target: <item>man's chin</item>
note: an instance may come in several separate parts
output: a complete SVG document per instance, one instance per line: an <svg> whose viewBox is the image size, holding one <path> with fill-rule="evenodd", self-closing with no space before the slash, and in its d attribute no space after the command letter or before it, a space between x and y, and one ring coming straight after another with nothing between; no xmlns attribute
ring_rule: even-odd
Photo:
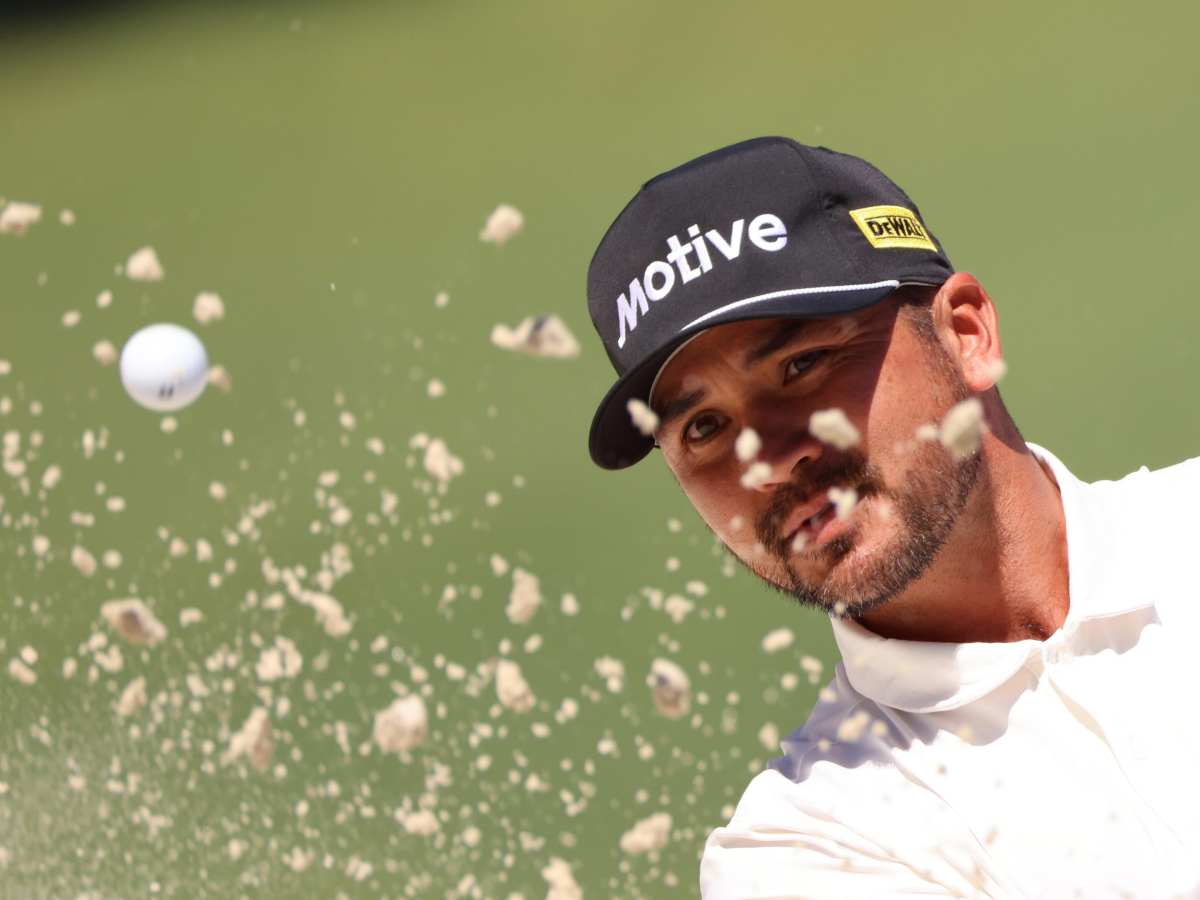
<svg viewBox="0 0 1200 900"><path fill-rule="evenodd" d="M882 572L872 570L891 552L886 548L872 548L862 523L856 522L851 527L820 545L805 550L792 557L787 570L792 579L786 586L774 585L778 590L791 596L803 605L840 615L858 615L877 608L890 599L891 594L881 589L887 579Z"/></svg>

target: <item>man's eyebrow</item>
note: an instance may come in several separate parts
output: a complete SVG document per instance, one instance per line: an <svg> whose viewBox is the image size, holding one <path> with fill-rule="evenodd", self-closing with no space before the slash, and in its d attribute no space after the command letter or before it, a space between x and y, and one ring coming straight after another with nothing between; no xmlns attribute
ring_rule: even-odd
<svg viewBox="0 0 1200 900"><path fill-rule="evenodd" d="M743 368L748 368L785 346L798 335L812 326L812 319L793 319L785 322L775 330L766 341L746 353L742 361ZM659 427L664 428L703 400L707 394L706 389L701 388L669 402L656 412L659 418Z"/></svg>
<svg viewBox="0 0 1200 900"><path fill-rule="evenodd" d="M810 328L814 323L807 319L798 319L785 322L763 343L745 354L742 364L744 369L748 369L761 360L785 346L800 333Z"/></svg>
<svg viewBox="0 0 1200 900"><path fill-rule="evenodd" d="M671 422L681 416L704 399L707 393L706 389L701 388L697 390L673 400L666 404L659 413L659 427L663 428Z"/></svg>

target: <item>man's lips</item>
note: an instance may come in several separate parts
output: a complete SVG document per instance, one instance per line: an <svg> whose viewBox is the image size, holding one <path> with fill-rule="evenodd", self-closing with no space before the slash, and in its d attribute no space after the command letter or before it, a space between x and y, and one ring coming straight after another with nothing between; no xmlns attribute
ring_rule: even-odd
<svg viewBox="0 0 1200 900"><path fill-rule="evenodd" d="M786 545L790 545L800 530L804 528L810 518L834 506L833 502L829 499L827 493L822 492L816 499L805 505L798 507L786 519L784 527L784 540Z"/></svg>

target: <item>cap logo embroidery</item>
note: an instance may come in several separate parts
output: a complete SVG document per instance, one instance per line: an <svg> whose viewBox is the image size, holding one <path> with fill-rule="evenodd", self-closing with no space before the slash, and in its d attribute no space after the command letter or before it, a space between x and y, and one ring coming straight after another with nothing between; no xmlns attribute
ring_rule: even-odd
<svg viewBox="0 0 1200 900"><path fill-rule="evenodd" d="M655 302L666 298L676 284L676 271L680 283L691 282L713 269L713 258L709 245L728 261L736 259L742 251L743 234L757 249L774 253L787 245L787 230L782 220L774 214L764 213L756 216L747 225L745 219L736 219L731 224L728 239L714 228L701 234L699 225L693 224L686 230L690 240L683 244L675 233L665 239L669 250L664 260L655 260L648 264L640 278L636 277L631 281L627 292L623 292L616 300L619 327L618 348L624 348L627 335L635 330L640 317L649 313L648 301ZM688 258L694 252L695 266Z"/></svg>
<svg viewBox="0 0 1200 900"><path fill-rule="evenodd" d="M938 251L921 222L913 212L902 207L887 205L880 205L848 211L872 246L877 249L898 248L926 249L936 252Z"/></svg>

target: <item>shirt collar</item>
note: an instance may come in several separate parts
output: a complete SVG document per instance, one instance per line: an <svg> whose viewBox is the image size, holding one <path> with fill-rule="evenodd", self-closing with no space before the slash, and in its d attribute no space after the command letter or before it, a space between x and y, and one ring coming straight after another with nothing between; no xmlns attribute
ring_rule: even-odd
<svg viewBox="0 0 1200 900"><path fill-rule="evenodd" d="M964 643L927 642L882 638L849 618L830 617L834 635L843 660L844 674L857 692L883 705L912 712L934 712L960 707L981 698L1008 680L1044 643L1034 639L997 643L978 642ZM1105 489L1114 482L1085 483L1076 478L1057 457L1044 448L1027 442L1028 449L1049 466L1059 487L1063 507L1068 554L1069 612L1058 634L1071 635L1082 621L1121 614L1152 604L1145 591L1122 589L1136 587L1120 577L1117 532L1122 516L1103 512L1113 495Z"/></svg>

